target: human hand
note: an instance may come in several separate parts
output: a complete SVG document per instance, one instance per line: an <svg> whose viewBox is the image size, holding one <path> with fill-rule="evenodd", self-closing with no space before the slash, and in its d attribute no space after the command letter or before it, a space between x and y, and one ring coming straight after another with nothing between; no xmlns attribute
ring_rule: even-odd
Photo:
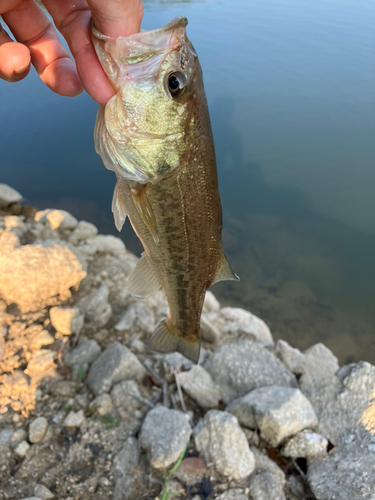
<svg viewBox="0 0 375 500"><path fill-rule="evenodd" d="M92 16L95 27L104 34L111 37L126 36L139 32L143 13L142 0L78 0L71 2L56 0L43 0L44 5L53 19L58 30L62 33L68 44L76 63L75 65L62 45L54 28L42 8L33 0L0 0L0 14L17 41L13 42L6 32L0 28L0 77L11 82L19 81L27 76L32 62L41 79L49 88L60 95L69 96L79 95L84 88L92 98L101 104L105 104L114 92L97 58L90 36L90 20Z"/></svg>

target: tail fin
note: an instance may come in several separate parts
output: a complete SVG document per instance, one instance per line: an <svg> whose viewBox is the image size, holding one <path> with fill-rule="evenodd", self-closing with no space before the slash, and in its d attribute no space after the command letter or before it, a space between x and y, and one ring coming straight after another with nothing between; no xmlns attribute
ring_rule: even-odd
<svg viewBox="0 0 375 500"><path fill-rule="evenodd" d="M159 324L153 334L149 342L149 348L156 351L169 353L170 352L179 352L192 361L198 363L200 348L200 341L199 337L195 342L190 342L186 340L181 336L175 335L168 327L166 318Z"/></svg>

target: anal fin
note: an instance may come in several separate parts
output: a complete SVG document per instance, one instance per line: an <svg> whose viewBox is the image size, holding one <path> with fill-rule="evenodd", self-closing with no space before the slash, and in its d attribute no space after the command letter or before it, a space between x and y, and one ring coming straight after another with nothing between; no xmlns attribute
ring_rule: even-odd
<svg viewBox="0 0 375 500"><path fill-rule="evenodd" d="M225 281L229 280L240 281L240 279L232 270L230 266L224 253L222 251L222 256L219 267L214 280L212 284L216 283L220 281Z"/></svg>
<svg viewBox="0 0 375 500"><path fill-rule="evenodd" d="M130 192L134 202L135 206L143 221L152 235L153 239L157 245L159 242L159 237L157 232L156 221L154 213L151 205L148 199L146 191L146 186L142 184L135 184L130 186Z"/></svg>
<svg viewBox="0 0 375 500"><path fill-rule="evenodd" d="M121 194L118 181L115 186L113 195L112 204L112 210L114 217L115 225L119 232L122 228L125 222L127 214L124 200Z"/></svg>
<svg viewBox="0 0 375 500"><path fill-rule="evenodd" d="M148 298L161 288L161 284L158 277L155 272L151 264L149 259L144 252L133 270L129 278L128 283L129 290L132 295L139 298Z"/></svg>
<svg viewBox="0 0 375 500"><path fill-rule="evenodd" d="M168 326L168 319L161 321L154 332L149 342L149 348L156 351L168 353L177 351L195 363L198 363L200 350L200 342L199 338L193 342L188 341L181 336L175 335Z"/></svg>

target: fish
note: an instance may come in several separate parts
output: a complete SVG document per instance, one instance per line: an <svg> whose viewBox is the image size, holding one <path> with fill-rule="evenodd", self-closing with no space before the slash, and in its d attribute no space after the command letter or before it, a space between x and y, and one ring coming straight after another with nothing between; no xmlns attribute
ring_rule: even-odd
<svg viewBox="0 0 375 500"><path fill-rule="evenodd" d="M111 38L103 35L92 25L92 39L99 60L116 93L105 106L99 106L94 133L95 150L101 157L105 167L115 173L117 180L113 195L112 208L116 227L120 231L127 217L145 249L128 280L129 290L135 298L148 298L162 287L169 305L169 316L158 324L149 341L149 349L161 352L179 352L194 362L198 362L200 350L200 319L206 291L216 282L224 280L240 280L229 265L222 246L222 210L219 192L214 145L201 68L197 54L186 33L187 18L177 17L163 27L125 37Z"/></svg>

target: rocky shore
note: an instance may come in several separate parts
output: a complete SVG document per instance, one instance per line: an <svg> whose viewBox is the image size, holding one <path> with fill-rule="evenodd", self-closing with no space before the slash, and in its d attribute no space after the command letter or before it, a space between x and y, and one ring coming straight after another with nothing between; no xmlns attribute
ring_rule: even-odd
<svg viewBox="0 0 375 500"><path fill-rule="evenodd" d="M37 210L21 205L22 195L0 183L0 499L137 499L303 500L375 500L375 367L365 361L340 367L334 354L321 343L301 352L280 339L275 344L271 332L263 321L244 309L221 306L212 293L208 291L202 317L202 354L197 367L178 353L163 355L147 351L147 341L156 324L168 314L168 305L161 290L148 300L135 300L128 292L127 279L137 260L117 237L99 234L96 227L61 210Z"/></svg>

